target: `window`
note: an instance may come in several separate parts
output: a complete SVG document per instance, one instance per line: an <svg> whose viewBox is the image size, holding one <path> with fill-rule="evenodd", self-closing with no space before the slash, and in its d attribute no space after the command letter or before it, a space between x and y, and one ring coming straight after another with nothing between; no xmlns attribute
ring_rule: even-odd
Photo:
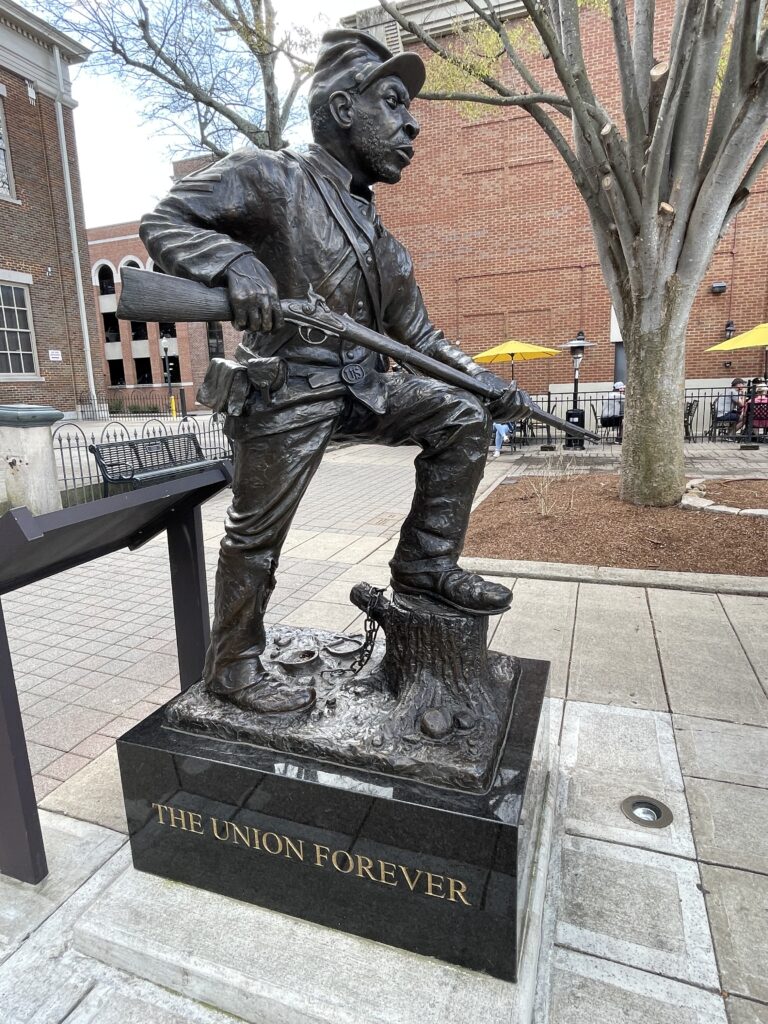
<svg viewBox="0 0 768 1024"><path fill-rule="evenodd" d="M98 273L99 290L101 295L111 295L115 293L115 289L114 276L112 270L108 265L104 264L99 268Z"/></svg>
<svg viewBox="0 0 768 1024"><path fill-rule="evenodd" d="M108 360L108 364L111 386L124 386L126 383L125 377L124 364L122 359L116 360Z"/></svg>
<svg viewBox="0 0 768 1024"><path fill-rule="evenodd" d="M151 361L149 358L135 358L134 362L136 378L136 383L139 385L153 384Z"/></svg>
<svg viewBox="0 0 768 1024"><path fill-rule="evenodd" d="M0 374L22 374L33 375L37 372L34 341L27 288L22 286L6 284L0 284Z"/></svg>
<svg viewBox="0 0 768 1024"><path fill-rule="evenodd" d="M15 198L10 157L7 140L7 135L2 98L0 98L0 197L11 198Z"/></svg>
<svg viewBox="0 0 768 1024"><path fill-rule="evenodd" d="M210 358L224 355L223 329L221 322L209 322L207 325L207 336L209 355Z"/></svg>
<svg viewBox="0 0 768 1024"><path fill-rule="evenodd" d="M114 312L112 312L102 314L105 338L107 343L120 342L119 326L119 322Z"/></svg>

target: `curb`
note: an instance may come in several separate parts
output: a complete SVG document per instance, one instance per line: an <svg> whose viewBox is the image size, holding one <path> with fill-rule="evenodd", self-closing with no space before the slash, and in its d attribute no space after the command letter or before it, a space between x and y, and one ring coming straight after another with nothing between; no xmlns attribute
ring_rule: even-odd
<svg viewBox="0 0 768 1024"><path fill-rule="evenodd" d="M760 517L764 518L768 517L768 509L760 508L747 508L743 509L733 506L716 504L715 501L689 491L700 489L703 485L705 491L707 479L703 478L695 478L687 482L687 493L681 498L681 507L685 509L706 512L734 514L739 516ZM731 480L753 480L749 476L727 478Z"/></svg>
<svg viewBox="0 0 768 1024"><path fill-rule="evenodd" d="M568 581L678 590L702 593L720 593L764 597L768 596L768 576L754 577L722 574L688 573L658 570L629 569L586 565L466 557L461 559L461 565L468 570L487 576L507 576L558 581Z"/></svg>

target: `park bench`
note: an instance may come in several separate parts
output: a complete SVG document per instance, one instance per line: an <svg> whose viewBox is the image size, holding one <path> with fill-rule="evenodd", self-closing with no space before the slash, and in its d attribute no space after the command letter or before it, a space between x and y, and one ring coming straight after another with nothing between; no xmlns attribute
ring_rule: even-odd
<svg viewBox="0 0 768 1024"><path fill-rule="evenodd" d="M110 485L128 484L131 489L201 471L217 464L220 460L206 456L194 434L175 435L137 439L90 445L89 450L95 458L103 479L104 497L108 497Z"/></svg>

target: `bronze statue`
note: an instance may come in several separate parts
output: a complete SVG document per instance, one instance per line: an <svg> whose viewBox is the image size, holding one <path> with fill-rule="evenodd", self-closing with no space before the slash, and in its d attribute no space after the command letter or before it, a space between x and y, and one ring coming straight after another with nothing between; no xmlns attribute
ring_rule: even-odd
<svg viewBox="0 0 768 1024"><path fill-rule="evenodd" d="M471 617L498 614L510 606L509 589L458 568L473 497L484 471L492 421L522 420L532 407L525 392L502 383L446 340L428 319L407 250L381 225L370 188L377 182L396 184L412 159L419 126L409 108L425 81L424 63L414 52L397 55L363 32L341 30L325 33L309 98L314 141L308 152L244 150L180 181L141 225L141 236L157 265L169 274L227 289L235 326L245 331L234 363L214 360L204 390L210 404L229 410L226 428L235 448L233 496L216 579L215 617L205 671L206 688L248 712L285 713L312 707L317 694L309 683L269 673L261 662L267 640L263 621L282 547L298 505L332 437L347 436L391 444L416 443L423 449L416 460L416 493L391 564L391 586L397 599L426 598ZM463 390L411 372L389 373L386 357L342 338L315 335L284 319L281 300L303 298L315 292L329 307L487 385L498 396L486 403ZM248 387L238 395L233 383L246 378Z"/></svg>

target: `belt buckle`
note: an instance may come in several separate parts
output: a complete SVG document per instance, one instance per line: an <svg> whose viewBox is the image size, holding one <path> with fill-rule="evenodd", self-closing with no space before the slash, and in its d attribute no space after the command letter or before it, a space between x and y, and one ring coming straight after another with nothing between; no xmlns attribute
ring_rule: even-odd
<svg viewBox="0 0 768 1024"><path fill-rule="evenodd" d="M352 363L344 366L341 370L341 378L347 385L358 385L364 382L368 375L364 367L356 363Z"/></svg>

